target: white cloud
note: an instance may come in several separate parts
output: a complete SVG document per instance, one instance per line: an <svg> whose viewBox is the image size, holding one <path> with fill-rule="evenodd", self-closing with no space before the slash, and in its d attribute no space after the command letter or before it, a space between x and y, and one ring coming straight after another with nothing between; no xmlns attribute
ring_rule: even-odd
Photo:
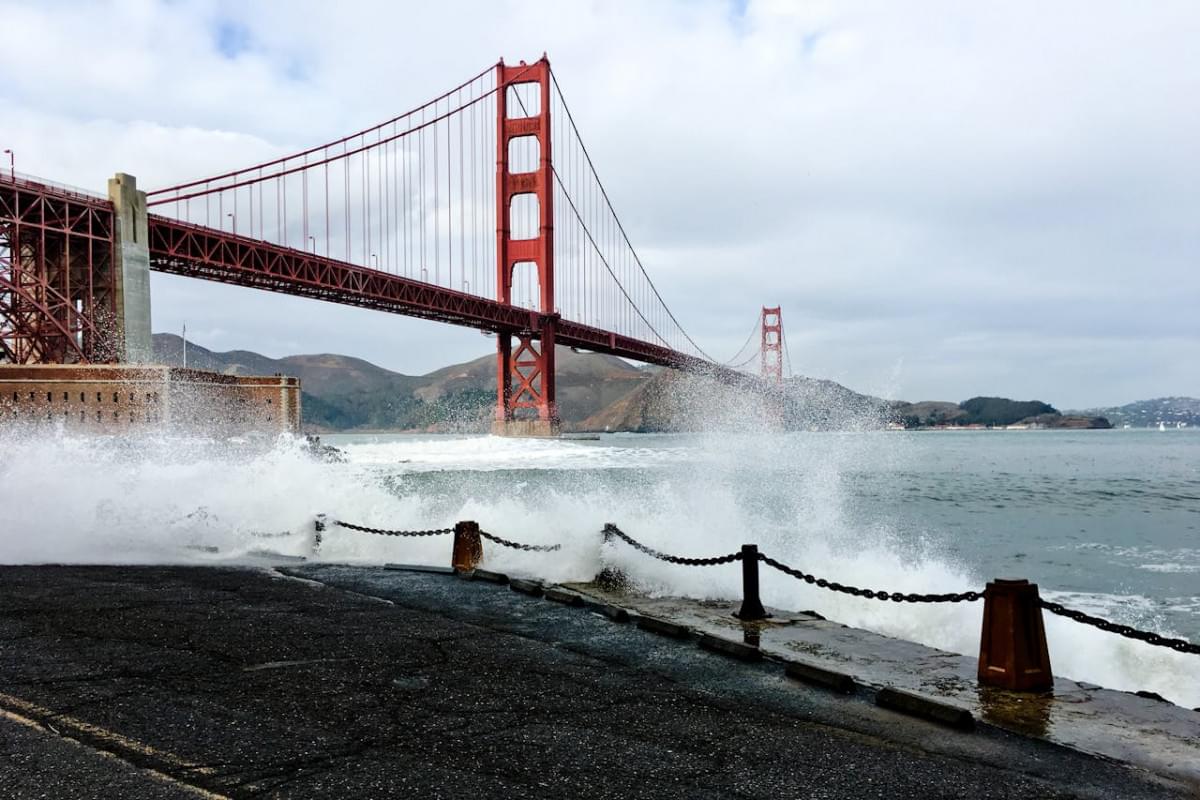
<svg viewBox="0 0 1200 800"><path fill-rule="evenodd" d="M641 2L377 4L185 2L42 3L0 1L5 47L0 49L0 143L17 151L18 169L99 190L112 171L129 171L150 187L247 164L364 127L417 104L501 57L533 59L548 51L605 182L652 275L684 324L715 355L735 350L759 305L782 303L794 360L809 372L865 388L895 381L901 397L958 399L984 391L1072 406L1119 402L1160 394L1200 394L1200 271L1200 103L1200 51L1193 46L1200 10L1184 1L1138 6L1109 2L974 4L857 2ZM221 347L342 351L413 372L484 352L491 344L476 333L159 276L154 281L156 328L221 328Z"/></svg>

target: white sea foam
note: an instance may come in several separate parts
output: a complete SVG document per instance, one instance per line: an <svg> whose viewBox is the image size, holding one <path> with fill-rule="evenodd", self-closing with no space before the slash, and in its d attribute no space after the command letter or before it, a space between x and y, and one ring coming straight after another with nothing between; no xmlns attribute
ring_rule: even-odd
<svg viewBox="0 0 1200 800"><path fill-rule="evenodd" d="M398 465L409 471L463 470L492 471L529 468L563 470L585 470L628 467L632 462L642 465L669 464L689 457L689 452L683 448L651 448L629 445L622 447L596 447L590 441L563 439L559 440L469 436L413 436L394 437L360 436L348 437L347 449L357 464L393 467Z"/></svg>
<svg viewBox="0 0 1200 800"><path fill-rule="evenodd" d="M1172 562L1172 563L1139 564L1138 568L1146 571L1170 574L1181 574L1200 573L1200 564Z"/></svg>
<svg viewBox="0 0 1200 800"><path fill-rule="evenodd" d="M290 436L259 448L199 439L98 439L0 431L0 563L216 563L241 561L258 548L301 555L309 551L315 512L379 527L442 527L467 518L502 536L534 544L563 542L564 551L545 554L486 547L487 567L559 581L590 579L605 562L623 568L646 592L702 598L738 598L740 573L733 567L685 568L648 559L621 544L601 545L600 529L610 520L650 546L682 555L706 556L734 551L747 540L784 562L839 582L893 591L942 592L979 588L985 579L928 543L899 537L887 526L863 530L850 521L853 500L846 484L855 468L901 458L902 437L866 434L824 434L805 437L802 447L785 446L767 435L703 436L642 446L634 436L601 443L468 437L354 438L344 445L347 463L320 463ZM1200 706L1197 658L1123 639L1053 616L1046 619L1056 673L1120 689L1149 689L1187 706ZM977 653L981 604L917 606L859 599L822 590L764 568L763 600L780 608L817 610L831 619L964 654ZM394 539L331 529L319 557L336 561L446 564L449 558L450 538ZM1074 607L1170 633L1157 616L1163 606L1147 598L1116 594L1048 595ZM604 472L618 467L665 476L625 484L604 480ZM755 500L767 486L787 497L786 505L757 505Z"/></svg>

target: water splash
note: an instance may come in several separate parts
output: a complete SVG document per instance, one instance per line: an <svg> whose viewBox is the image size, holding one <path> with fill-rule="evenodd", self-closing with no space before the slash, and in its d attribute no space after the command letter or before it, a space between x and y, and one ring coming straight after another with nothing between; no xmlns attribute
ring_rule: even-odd
<svg viewBox="0 0 1200 800"><path fill-rule="evenodd" d="M600 530L609 520L653 547L682 555L707 556L730 552L749 541L786 563L844 583L896 591L957 591L981 587L986 578L936 536L913 535L879 518L864 523L859 503L888 506L889 496L863 498L854 486L863 468L902 467L910 457L904 437L873 433L832 433L783 436L760 433L606 437L600 442L499 439L494 437L332 437L348 456L344 464L317 461L301 440L285 436L264 444L234 440L154 438L82 438L59 432L8 431L0 431L0 507L6 509L0 563L238 563L260 549L300 555L310 552L313 516L321 512L367 525L410 528L441 527L470 518L497 534L533 544L564 543L558 553L526 553L487 547L487 567L556 581L589 580L605 562L620 567L646 592L710 599L739 597L739 571L733 567L687 568L656 562L620 545L602 545ZM1148 689L1188 706L1200 705L1195 657L1164 651L1051 617L1047 623L1055 672L1115 688ZM763 573L763 600L782 609L813 609L840 622L966 654L977 652L981 605L911 606L860 599L824 591L768 570ZM326 538L319 557L333 561L447 564L450 538L400 540L334 530ZM1160 614L1162 601L1115 591L1050 595L1076 607L1171 633Z"/></svg>

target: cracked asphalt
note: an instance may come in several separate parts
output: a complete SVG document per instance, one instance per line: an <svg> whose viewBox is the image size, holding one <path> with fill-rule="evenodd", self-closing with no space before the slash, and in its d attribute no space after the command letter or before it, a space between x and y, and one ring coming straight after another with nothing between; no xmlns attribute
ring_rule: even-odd
<svg viewBox="0 0 1200 800"><path fill-rule="evenodd" d="M843 697L791 682L776 663L744 664L577 609L527 597L501 586L432 574L361 567L311 566L281 570L181 567L41 567L0 567L0 796L7 798L345 797L746 798L1135 798L1195 796L1195 790L1041 742L985 728L961 734L877 708L863 695Z"/></svg>

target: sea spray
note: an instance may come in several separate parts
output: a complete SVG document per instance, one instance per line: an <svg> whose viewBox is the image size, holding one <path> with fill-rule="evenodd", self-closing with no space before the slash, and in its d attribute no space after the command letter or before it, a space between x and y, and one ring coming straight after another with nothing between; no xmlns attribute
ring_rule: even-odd
<svg viewBox="0 0 1200 800"><path fill-rule="evenodd" d="M881 468L905 469L913 451L906 436L881 433L704 433L686 436L610 436L598 442L461 437L330 437L348 456L344 464L319 461L301 439L286 436L264 442L155 437L84 438L51 431L8 431L0 432L0 506L4 511L0 548L1 563L239 563L259 549L298 555L309 553L313 516L318 512L372 526L392 528L444 527L460 519L476 519L486 530L530 544L564 543L559 553L528 553L485 545L487 567L557 581L588 580L605 564L620 566L642 590L656 594L736 600L740 593L739 570L729 567L687 568L656 562L619 543L604 545L599 531L610 521L653 547L687 556L720 555L752 541L777 559L834 581L891 591L942 592L981 588L988 577L934 530L923 536L887 520L904 515L900 491L861 495L862 474ZM1200 705L1196 658L1133 642L1058 618L1046 619L1055 673L1116 688L1153 690L1183 705ZM867 600L829 592L763 568L763 598L770 606L814 610L841 622L967 654L977 653L981 603L925 606ZM397 539L334 529L327 533L319 557L333 561L447 564L450 538ZM1172 634L1160 614L1163 601L1119 591L1056 593L1056 586L1042 585L1043 593L1077 607ZM889 513L863 515L863 503L883 506Z"/></svg>

